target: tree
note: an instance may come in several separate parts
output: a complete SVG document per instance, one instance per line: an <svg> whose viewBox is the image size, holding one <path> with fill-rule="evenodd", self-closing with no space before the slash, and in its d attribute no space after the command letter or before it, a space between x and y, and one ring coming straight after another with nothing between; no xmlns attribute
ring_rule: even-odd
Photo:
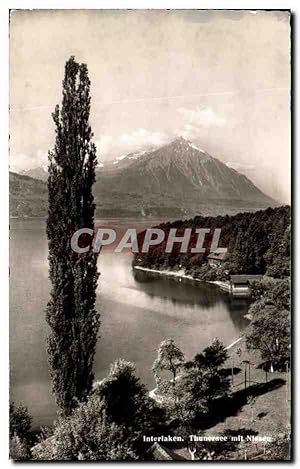
<svg viewBox="0 0 300 469"><path fill-rule="evenodd" d="M11 401L9 408L9 423L10 445L10 458L14 460L26 460L30 458L30 434L31 424L32 420L28 412L28 408L21 404L17 406Z"/></svg>
<svg viewBox="0 0 300 469"><path fill-rule="evenodd" d="M49 204L47 224L47 231L49 251L49 275L52 286L51 298L47 306L46 318L51 330L48 340L48 352L55 398L61 412L67 414L81 401L85 399L91 389L93 380L93 363L99 326L99 315L95 309L96 290L98 277L97 268L97 255L91 252L79 254L72 251L70 241L73 234L81 227L94 229L94 217L95 205L93 200L92 187L95 180L96 154L96 147L91 141L93 135L89 124L90 104L90 83L86 64L78 64L72 56L66 63L63 85L63 94L62 107L56 106L53 118L56 129L56 137L54 149L49 152L49 165L48 192Z"/></svg>
<svg viewBox="0 0 300 469"><path fill-rule="evenodd" d="M175 343L173 339L165 339L160 345L158 352L158 356L153 365L152 369L156 377L158 376L161 371L169 371L172 375L172 381L174 385L175 383L178 372L183 366L185 362L185 358L183 353Z"/></svg>
<svg viewBox="0 0 300 469"><path fill-rule="evenodd" d="M172 416L175 412L176 417L180 419L179 398L177 388L176 381L179 376L179 371L182 370L185 362L185 358L183 353L175 343L173 339L167 339L162 341L158 350L158 355L152 366L157 386L157 389L160 395L164 400L164 406L168 414Z"/></svg>
<svg viewBox="0 0 300 469"><path fill-rule="evenodd" d="M10 459L18 461L19 460L29 460L31 456L29 447L28 442L16 435L10 439L10 447L9 451L10 455Z"/></svg>
<svg viewBox="0 0 300 469"><path fill-rule="evenodd" d="M290 325L289 311L284 309L280 309L273 305L265 305L264 309L257 307L255 314L248 328L246 335L246 342L248 349L259 350L262 358L271 368L281 368L289 359Z"/></svg>
<svg viewBox="0 0 300 469"><path fill-rule="evenodd" d="M176 383L176 379L178 376L178 372L182 369L185 362L185 358L183 353L175 343L173 339L167 339L162 341L159 347L158 351L158 355L152 366L152 370L154 373L158 388L168 393L171 388L175 398ZM161 378L161 373L163 372L171 373L171 381L168 376L167 378Z"/></svg>
<svg viewBox="0 0 300 469"><path fill-rule="evenodd" d="M247 233L249 221L246 219L241 221L240 226L237 227L235 235L235 242L233 252L231 257L231 261L235 269L235 273L244 272L248 272L248 237Z"/></svg>
<svg viewBox="0 0 300 469"><path fill-rule="evenodd" d="M177 412L177 417L179 418L181 430L185 430L189 436L192 432L193 433L190 427L192 425L199 415L203 415L209 412L208 401L206 393L206 386L204 374L203 372L196 368L192 369L190 368L187 373L181 376L177 384L176 394L178 399L176 408Z"/></svg>
<svg viewBox="0 0 300 469"><path fill-rule="evenodd" d="M93 393L101 397L105 405L106 414L109 420L118 425L123 425L128 429L132 428L136 433L139 429L144 435L149 431L152 435L164 420L164 412L159 408L154 400L149 397L146 387L141 383L139 378L136 377L134 364L121 359L119 359L112 364L108 377L94 385Z"/></svg>
<svg viewBox="0 0 300 469"><path fill-rule="evenodd" d="M83 402L76 407L70 416L64 417L60 417L56 423L53 436L48 440L44 440L34 451L34 459L41 460L111 460L122 459L126 460L137 459L137 455L134 451L133 446L129 437L130 435L125 428L112 423L108 419L105 410L105 404L99 396L91 395L86 402Z"/></svg>
<svg viewBox="0 0 300 469"><path fill-rule="evenodd" d="M148 448L143 441L143 435L154 435L160 431L160 426L163 419L163 413L149 396L145 387L135 375L134 364L118 359L111 367L110 373L103 381L96 383L86 402L82 402L69 416L60 417L55 427L54 434L51 439L51 448L49 452L49 440L42 443L35 455L35 459L76 460L129 460L144 459Z"/></svg>
<svg viewBox="0 0 300 469"><path fill-rule="evenodd" d="M246 338L247 348L260 351L262 359L271 367L282 367L289 359L290 329L290 316L289 312L290 306L290 282L287 278L282 280L266 280L259 282L254 282L251 286L251 295L253 302L249 309L249 313L253 319L248 327Z"/></svg>
<svg viewBox="0 0 300 469"><path fill-rule="evenodd" d="M195 411L194 418L200 413L211 413L215 399L227 396L230 388L229 379L222 367L228 357L228 353L223 344L216 338L210 346L206 347L203 352L196 355L192 361L186 363L185 367L188 371L182 383L187 392L185 400L189 405L189 407Z"/></svg>
<svg viewBox="0 0 300 469"><path fill-rule="evenodd" d="M267 279L259 280L251 280L249 284L250 296L250 301L255 302L263 298L266 294L266 292L270 291L270 290L274 284L274 280L270 278L265 278Z"/></svg>
<svg viewBox="0 0 300 469"><path fill-rule="evenodd" d="M261 309L263 305L267 304L276 306L281 309L290 309L290 280L288 279L276 280L267 278L259 281L254 281L256 280L250 282L250 289L252 304L249 312L253 315L255 307L257 306L259 307L255 309Z"/></svg>
<svg viewBox="0 0 300 469"><path fill-rule="evenodd" d="M16 435L23 439L28 439L32 420L28 412L28 409L22 403L16 406L14 402L11 402L9 406L9 420L10 438Z"/></svg>
<svg viewBox="0 0 300 469"><path fill-rule="evenodd" d="M291 230L290 207L288 211L281 210L281 215L268 229L270 236L270 246L265 255L268 267L266 274L276 278L282 278L290 275L290 246Z"/></svg>
<svg viewBox="0 0 300 469"><path fill-rule="evenodd" d="M222 342L217 339L215 339L212 344L204 349L202 353L196 355L194 359L194 363L199 369L203 369L213 371L217 371L225 362L228 358L228 353Z"/></svg>

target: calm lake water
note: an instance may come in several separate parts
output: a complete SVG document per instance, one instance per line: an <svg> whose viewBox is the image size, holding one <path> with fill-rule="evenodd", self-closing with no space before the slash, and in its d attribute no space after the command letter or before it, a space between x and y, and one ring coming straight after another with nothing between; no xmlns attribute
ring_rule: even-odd
<svg viewBox="0 0 300 469"><path fill-rule="evenodd" d="M132 254L118 254L106 251L99 256L98 268L101 273L99 280L97 299L97 307L101 314L101 337L98 341L95 362L95 378L101 380L107 373L111 362L120 357L135 362L138 376L150 389L154 387L154 381L151 369L160 342L167 337L173 337L187 357L191 358L217 337L227 345L234 341L247 324L244 314L248 311L246 300L233 299L226 293L211 285L189 283L168 278L150 276L142 273L134 274L131 267ZM47 259L47 243L44 220L26 220L12 219L10 237L10 384L11 398L17 402L21 401L28 406L34 425L50 425L55 417L56 407L52 396L45 342L49 331L45 319L45 309L49 296L48 264ZM102 226L117 227L121 232L127 225L117 220L105 220L96 224ZM136 221L128 225L142 229L148 226L153 226L155 222Z"/></svg>

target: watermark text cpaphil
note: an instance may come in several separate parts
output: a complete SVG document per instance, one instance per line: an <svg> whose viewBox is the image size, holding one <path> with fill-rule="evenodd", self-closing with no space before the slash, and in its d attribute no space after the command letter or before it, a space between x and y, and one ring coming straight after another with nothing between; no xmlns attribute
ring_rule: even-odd
<svg viewBox="0 0 300 469"><path fill-rule="evenodd" d="M136 228L128 228L119 240L117 238L117 231L111 228L99 228L96 230L89 228L79 228L73 235L71 239L71 247L73 251L79 254L83 254L91 251L98 254L103 246L114 246L114 251L120 253L125 250L129 249L134 253L148 253L152 246L162 245L164 252L171 253L175 245L180 245L180 253L185 253L189 252L193 254L202 253L208 250L211 252L222 253L227 252L227 248L219 246L221 232L220 228L211 229L209 228L199 228L195 229L187 228L178 233L176 228L172 228L167 232L160 228L148 228L142 234L137 232Z"/></svg>

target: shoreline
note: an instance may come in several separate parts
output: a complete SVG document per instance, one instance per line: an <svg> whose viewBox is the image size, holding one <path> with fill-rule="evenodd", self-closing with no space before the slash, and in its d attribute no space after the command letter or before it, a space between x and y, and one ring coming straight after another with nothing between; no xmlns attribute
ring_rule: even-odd
<svg viewBox="0 0 300 469"><path fill-rule="evenodd" d="M191 280L191 281L204 283L214 285L218 287L224 291L230 292L230 286L226 282L218 281L209 281L196 278L191 275L185 274L184 270L182 269L178 271L164 270L152 269L145 267L137 266L133 266L133 269L142 271L161 275L181 279Z"/></svg>
<svg viewBox="0 0 300 469"><path fill-rule="evenodd" d="M133 269L161 275L173 277L181 279L185 279L200 282L207 283L209 283L204 280L199 279L195 278L190 275L185 274L183 269L178 271L164 270L152 269L144 267L138 266L133 266Z"/></svg>

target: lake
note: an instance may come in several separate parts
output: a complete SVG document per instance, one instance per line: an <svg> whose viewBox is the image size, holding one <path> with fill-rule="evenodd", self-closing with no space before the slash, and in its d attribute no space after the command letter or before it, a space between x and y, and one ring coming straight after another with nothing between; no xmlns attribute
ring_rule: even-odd
<svg viewBox="0 0 300 469"><path fill-rule="evenodd" d="M129 252L120 254L107 250L100 253L98 264L100 275L97 294L97 308L101 315L100 339L98 341L94 367L96 379L102 379L108 372L110 363L119 357L135 362L138 375L150 390L155 384L151 369L160 341L171 336L182 350L187 358L191 358L217 337L227 345L236 340L249 321L243 317L247 311L247 301L233 298L213 285L194 283L139 273L134 273L131 266L132 256ZM56 407L52 396L45 341L49 331L45 318L45 309L49 296L47 245L44 220L30 219L10 219L10 389L11 399L25 404L33 418L33 426L44 425L51 425L56 414ZM133 220L124 222L117 219L97 221L97 226L116 228L121 232L128 226L137 227L141 230L154 225L158 221Z"/></svg>

